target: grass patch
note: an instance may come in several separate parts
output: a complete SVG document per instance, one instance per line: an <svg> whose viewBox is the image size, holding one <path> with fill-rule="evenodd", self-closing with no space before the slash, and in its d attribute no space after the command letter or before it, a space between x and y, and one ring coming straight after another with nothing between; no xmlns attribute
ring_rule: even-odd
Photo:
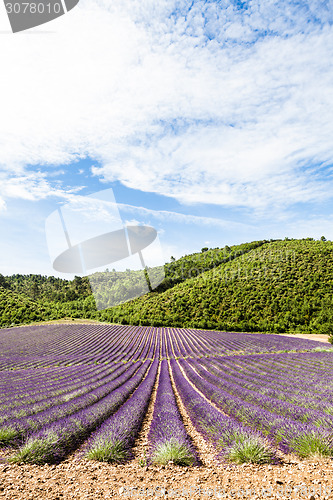
<svg viewBox="0 0 333 500"><path fill-rule="evenodd" d="M333 436L324 436L314 431L310 432L312 433L302 434L296 437L291 441L291 446L296 453L302 458L317 457L333 457Z"/></svg>
<svg viewBox="0 0 333 500"><path fill-rule="evenodd" d="M176 465L185 466L189 466L194 464L195 458L192 451L187 443L180 443L176 438L172 438L169 440L159 444L155 449L151 456L151 460L155 463L159 464L164 465L171 461Z"/></svg>
<svg viewBox="0 0 333 500"><path fill-rule="evenodd" d="M25 444L20 448L16 454L7 460L11 463L32 463L36 464L55 463L56 461L56 443L59 438L55 433L51 433L44 438L29 438Z"/></svg>
<svg viewBox="0 0 333 500"><path fill-rule="evenodd" d="M125 461L129 458L129 451L126 449L125 444L122 440L110 441L104 440L94 444L85 454L85 458L89 460L95 460L105 462L112 462L121 463Z"/></svg>
<svg viewBox="0 0 333 500"><path fill-rule="evenodd" d="M0 428L0 445L5 445L5 446L10 444L17 438L18 434L17 430L11 427L2 427L4 428Z"/></svg>
<svg viewBox="0 0 333 500"><path fill-rule="evenodd" d="M253 436L248 437L244 436L239 437L241 438L235 440L234 442L227 450L226 457L231 461L239 464L246 463L253 463L260 464L269 463L273 462L275 458L275 454L273 450L265 443L259 437Z"/></svg>

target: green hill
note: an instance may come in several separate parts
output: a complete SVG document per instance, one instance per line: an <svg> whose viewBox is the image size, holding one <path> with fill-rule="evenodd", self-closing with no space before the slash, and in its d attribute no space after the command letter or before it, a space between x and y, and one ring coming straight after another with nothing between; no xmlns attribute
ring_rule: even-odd
<svg viewBox="0 0 333 500"><path fill-rule="evenodd" d="M333 293L333 243L329 241L318 241L308 238L301 240L259 241L221 248L211 249L204 248L201 252L185 256L177 260L172 258L170 263L165 265L165 280L156 290L139 298L102 311L97 311L87 278L76 277L73 281L62 280L51 277L15 275L7 278L0 276L0 326L67 317L82 317L99 319L103 321L145 325L191 327L237 331L332 333L333 329L332 297ZM113 272L102 273L101 287L96 291L107 305L109 290L130 297L131 288L137 277L126 272L118 274L116 280Z"/></svg>
<svg viewBox="0 0 333 500"><path fill-rule="evenodd" d="M204 272L217 266L223 263L230 262L240 256L266 243L266 241L254 241L254 242L214 249L203 248L201 252L184 256L177 260L172 257L170 263L164 265L165 280L155 289L160 293L180 283L184 282L192 277L196 277ZM140 283L142 279L142 271L128 271L122 272L108 271L94 274L89 278L94 290L94 296L98 298L99 303L103 304L103 308L119 303L129 300L134 296L142 295L140 292ZM151 269L150 275L154 274L154 269L158 271L159 267Z"/></svg>
<svg viewBox="0 0 333 500"><path fill-rule="evenodd" d="M332 309L333 275L333 243L328 241L315 241L307 239L269 242L258 245L228 261L218 265L194 278L190 278L162 292L154 292L129 302L100 313L102 320L138 324L210 328L235 331L294 332L330 333L333 322Z"/></svg>

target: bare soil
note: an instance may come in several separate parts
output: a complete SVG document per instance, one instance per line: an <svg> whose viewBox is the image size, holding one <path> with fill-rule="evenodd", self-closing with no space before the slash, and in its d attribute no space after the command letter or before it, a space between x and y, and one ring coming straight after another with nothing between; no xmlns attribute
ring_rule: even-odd
<svg viewBox="0 0 333 500"><path fill-rule="evenodd" d="M80 499L84 500L138 498L185 498L192 499L203 498L243 498L250 499L283 498L322 499L327 500L333 498L333 461L321 459L303 462L290 456L290 459L279 465L220 465L183 468L175 465L142 467L137 459L125 465L113 465L71 458L58 465L9 465L4 463L0 465L0 498L13 499L39 499L62 500Z"/></svg>
<svg viewBox="0 0 333 500"><path fill-rule="evenodd" d="M327 343L329 343L328 339L328 335L322 334L281 334L281 335L289 337L294 337L312 340Z"/></svg>

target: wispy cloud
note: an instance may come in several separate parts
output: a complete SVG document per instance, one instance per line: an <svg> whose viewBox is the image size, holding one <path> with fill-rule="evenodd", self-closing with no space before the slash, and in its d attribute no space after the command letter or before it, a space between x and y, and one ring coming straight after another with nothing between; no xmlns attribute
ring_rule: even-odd
<svg viewBox="0 0 333 500"><path fill-rule="evenodd" d="M211 217L197 216L189 214L185 214L173 211L148 209L144 207L133 206L126 204L118 203L117 205L122 214L135 214L136 217L141 216L145 218L150 217L156 220L169 223L190 224L202 226L211 226L215 228L220 228L224 229L228 228L239 229L249 229L251 225L233 221ZM125 222L127 223L134 223L138 224L142 220L134 219Z"/></svg>
<svg viewBox="0 0 333 500"><path fill-rule="evenodd" d="M0 167L3 173L0 194L4 199L10 196L40 198L66 190L49 177L35 174L34 166L44 165L45 169L62 168L88 156L99 163L91 173L108 181L118 180L130 187L174 197L184 203L213 203L226 206L240 206L263 210L268 207L285 207L296 202L314 201L332 197L331 159L333 154L333 69L331 63L333 55L333 1L283 2L269 0L206 2L140 0L81 0L80 5L68 15L53 22L54 33L41 37L25 35L4 37L0 60L3 77L0 83L0 103L3 117L0 123Z"/></svg>
<svg viewBox="0 0 333 500"><path fill-rule="evenodd" d="M2 196L3 204L0 203L0 211L5 204L5 199L14 198L24 200L35 201L45 199L50 197L57 198L64 200L70 200L77 196L75 193L81 189L80 187L73 187L65 189L58 183L51 183L47 178L47 174L40 172L25 171L24 169L19 173L14 173L9 170L0 172L0 195Z"/></svg>

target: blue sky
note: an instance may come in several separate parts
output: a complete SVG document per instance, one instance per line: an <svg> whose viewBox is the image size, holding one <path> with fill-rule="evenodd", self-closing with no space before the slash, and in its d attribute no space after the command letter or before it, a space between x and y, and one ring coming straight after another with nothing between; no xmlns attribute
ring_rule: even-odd
<svg viewBox="0 0 333 500"><path fill-rule="evenodd" d="M265 238L333 236L332 196L333 120L333 2L256 0L249 1L117 0L81 0L78 6L66 15L42 27L12 35L4 8L0 13L0 65L1 69L0 94L0 274L27 273L54 274L45 236L45 220L53 211L76 198L112 187L123 221L153 225L157 229L165 260L200 250L204 246L217 247Z"/></svg>

